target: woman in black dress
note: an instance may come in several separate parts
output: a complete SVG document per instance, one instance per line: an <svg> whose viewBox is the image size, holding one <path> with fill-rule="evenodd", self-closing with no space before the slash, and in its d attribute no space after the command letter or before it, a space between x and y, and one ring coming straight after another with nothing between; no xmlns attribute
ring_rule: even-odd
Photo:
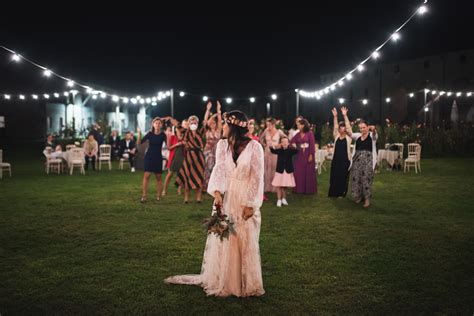
<svg viewBox="0 0 474 316"><path fill-rule="evenodd" d="M140 129L138 135L138 145L148 140L149 145L144 158L144 174L142 188L142 194L141 201L142 203L146 202L150 175L155 174L157 184L156 195L156 200L159 201L162 188L162 172L163 164L162 149L163 145L166 141L166 134L161 130L162 124L160 117L157 117L152 120L152 128L142 139Z"/></svg>
<svg viewBox="0 0 474 316"><path fill-rule="evenodd" d="M334 124L333 130L334 142L334 148L333 157L331 165L329 197L345 197L348 189L348 176L351 163L351 153L350 148L352 140L347 131L351 132L351 127L350 122L347 116L347 108L342 106L341 111L345 122L338 122L338 113L336 108L332 109Z"/></svg>

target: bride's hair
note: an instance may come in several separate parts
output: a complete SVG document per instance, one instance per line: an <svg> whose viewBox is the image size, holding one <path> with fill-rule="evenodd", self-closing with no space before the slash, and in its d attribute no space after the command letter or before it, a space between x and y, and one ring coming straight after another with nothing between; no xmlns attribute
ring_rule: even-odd
<svg viewBox="0 0 474 316"><path fill-rule="evenodd" d="M228 133L227 138L230 151L231 150L234 161L237 160L240 153L239 150L242 145L251 140L247 135L249 130L248 129L248 118L244 112L237 110L236 110L223 114L225 122L228 126Z"/></svg>

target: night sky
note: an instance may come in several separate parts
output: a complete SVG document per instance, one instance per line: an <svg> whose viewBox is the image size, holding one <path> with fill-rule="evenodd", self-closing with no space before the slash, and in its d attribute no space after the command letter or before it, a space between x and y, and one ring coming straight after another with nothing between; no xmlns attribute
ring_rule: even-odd
<svg viewBox="0 0 474 316"><path fill-rule="evenodd" d="M402 1L353 1L348 3L336 1L323 5L317 4L318 9L308 9L304 7L282 8L261 11L249 9L234 11L231 6L219 14L186 11L164 10L157 13L146 10L115 13L90 9L85 5L81 10L66 10L64 14L43 13L29 17L2 11L0 23L0 42L59 73L79 81L120 95L153 94L160 90L171 88L201 95L241 97L268 95L274 92L292 91L296 88L319 89L319 76L324 73L348 70L364 58L414 11L423 1L406 0ZM429 13L422 17L416 17L402 32L402 40L396 44L389 44L382 52L384 61L412 58L473 47L473 1L431 0L429 4ZM0 52L0 93L13 93L51 91L64 88L64 83L58 80L45 80L39 71L26 64L12 64L8 54Z"/></svg>

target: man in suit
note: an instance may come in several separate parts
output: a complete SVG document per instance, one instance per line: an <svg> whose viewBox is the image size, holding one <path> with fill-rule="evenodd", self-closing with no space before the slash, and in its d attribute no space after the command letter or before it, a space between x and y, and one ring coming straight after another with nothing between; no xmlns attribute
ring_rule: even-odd
<svg viewBox="0 0 474 316"><path fill-rule="evenodd" d="M121 142L121 144L119 153L119 157L124 158L128 158L129 160L130 165L131 169L131 172L135 172L134 164L134 160L136 152L136 144L132 137L131 133L127 132L124 139Z"/></svg>
<svg viewBox="0 0 474 316"><path fill-rule="evenodd" d="M120 136L119 137L117 131L114 130L109 137L109 142L108 142L111 147L112 152L112 156L114 159L118 159L119 157L120 147L121 143Z"/></svg>

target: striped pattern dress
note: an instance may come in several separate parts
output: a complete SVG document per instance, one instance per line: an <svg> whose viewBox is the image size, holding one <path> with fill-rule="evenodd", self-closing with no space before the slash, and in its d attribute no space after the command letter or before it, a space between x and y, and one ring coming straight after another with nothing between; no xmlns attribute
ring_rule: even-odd
<svg viewBox="0 0 474 316"><path fill-rule="evenodd" d="M203 130L196 131L194 135L189 129L185 133L183 140L185 141L185 157L177 177L176 183L180 186L186 189L202 189L205 177L205 160L203 152L204 143L203 138Z"/></svg>

